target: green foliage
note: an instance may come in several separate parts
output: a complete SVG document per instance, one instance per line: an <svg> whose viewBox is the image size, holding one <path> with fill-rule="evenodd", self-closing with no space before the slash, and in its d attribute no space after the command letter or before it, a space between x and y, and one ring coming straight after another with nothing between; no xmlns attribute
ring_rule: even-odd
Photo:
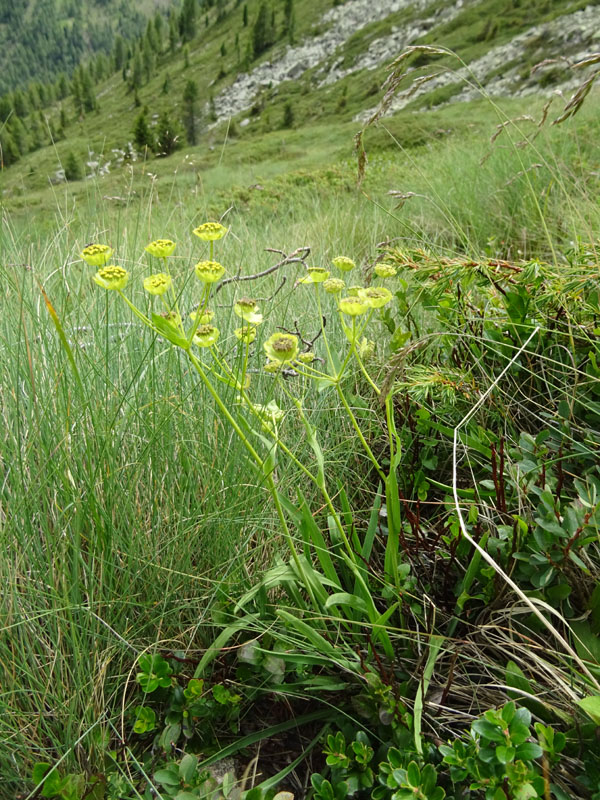
<svg viewBox="0 0 600 800"><path fill-rule="evenodd" d="M71 150L67 155L64 165L64 170L65 178L69 181L78 181L84 179L84 169L80 158Z"/></svg>

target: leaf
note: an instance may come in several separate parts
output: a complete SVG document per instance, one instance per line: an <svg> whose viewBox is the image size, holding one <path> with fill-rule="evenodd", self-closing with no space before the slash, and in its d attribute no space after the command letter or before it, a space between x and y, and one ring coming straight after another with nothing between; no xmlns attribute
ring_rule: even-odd
<svg viewBox="0 0 600 800"><path fill-rule="evenodd" d="M198 761L197 757L191 754L185 754L182 759L179 765L179 776L186 784L190 784L196 772Z"/></svg>
<svg viewBox="0 0 600 800"><path fill-rule="evenodd" d="M577 705L593 720L596 725L600 725L600 696L597 695L593 696L588 696L577 701Z"/></svg>
<svg viewBox="0 0 600 800"><path fill-rule="evenodd" d="M366 616L367 612L367 608L364 600L356 595L344 592L331 594L325 603L324 609L328 610L333 606L339 605L348 607L359 611Z"/></svg>
<svg viewBox="0 0 600 800"><path fill-rule="evenodd" d="M175 786L179 785L180 781L178 773L173 769L162 769L154 773L154 779L158 782L166 786Z"/></svg>
<svg viewBox="0 0 600 800"><path fill-rule="evenodd" d="M152 312L152 324L157 332L173 344L184 349L189 349L188 341L186 337L181 333L169 322L165 318L158 314Z"/></svg>
<svg viewBox="0 0 600 800"><path fill-rule="evenodd" d="M32 780L37 786L43 781L45 776L50 769L51 768L51 764L47 762L39 762L34 765L32 772Z"/></svg>
<svg viewBox="0 0 600 800"><path fill-rule="evenodd" d="M571 628L575 636L575 647L578 654L582 659L600 664L600 638L597 634L593 633L589 624L585 621L572 621Z"/></svg>
<svg viewBox="0 0 600 800"><path fill-rule="evenodd" d="M528 761L540 758L543 754L543 750L541 746L535 743L530 742L526 742L516 747L516 758L521 760Z"/></svg>

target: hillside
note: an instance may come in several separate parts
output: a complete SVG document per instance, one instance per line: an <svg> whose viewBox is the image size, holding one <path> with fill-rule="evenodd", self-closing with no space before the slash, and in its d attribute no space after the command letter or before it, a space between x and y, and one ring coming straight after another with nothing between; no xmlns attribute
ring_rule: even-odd
<svg viewBox="0 0 600 800"><path fill-rule="evenodd" d="M330 0L295 0L269 7L262 1L210 3L186 0L183 6L172 6L170 20L151 26L117 58L83 63L70 84L55 87L55 91L6 94L0 101L2 155L4 168L3 199L7 202L64 179L67 157L72 160L66 176L73 180L97 175L109 184L115 171L138 156L165 156L187 145L194 145L194 156L208 157L213 141L258 141L281 128L295 131L326 122L334 131L340 125L367 118L378 104L389 64L405 47L442 44L454 50L465 66L439 53L419 53L410 60L420 85L401 87L387 113L406 110L402 127L414 132L417 144L430 125L415 112L477 97L483 90L497 96L540 98L571 90L590 73L584 69L574 72L568 67L595 50L600 19L599 0L466 0L456 3L433 0L350 0L332 5ZM101 12L109 17L116 7L108 2ZM102 17L89 15L90 32ZM182 18L184 14L193 16L188 30Z"/></svg>
<svg viewBox="0 0 600 800"><path fill-rule="evenodd" d="M167 0L149 0L133 3L128 0L4 0L0 5L0 95L19 87L25 87L29 81L43 82L62 73L69 75L81 60L99 53L109 54L113 49L116 36L131 40L142 32L148 18L158 9L167 5Z"/></svg>

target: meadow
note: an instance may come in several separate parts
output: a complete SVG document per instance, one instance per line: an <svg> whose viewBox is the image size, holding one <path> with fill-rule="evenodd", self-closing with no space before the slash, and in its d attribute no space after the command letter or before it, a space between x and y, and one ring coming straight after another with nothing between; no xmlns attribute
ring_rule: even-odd
<svg viewBox="0 0 600 800"><path fill-rule="evenodd" d="M597 797L600 783L599 523L598 206L598 119L591 102L559 127L518 120L525 103L482 101L418 115L398 115L365 133L369 164L358 188L350 122L266 133L258 143L224 139L200 158L190 149L163 160L140 162L108 177L39 190L32 205L13 191L4 206L0 244L2 279L1 592L0 797L269 799L282 790L323 800L343 799ZM80 255L90 242L106 243L129 276L123 289L94 284L104 265L88 266ZM228 283L204 284L193 265L214 258L225 266ZM276 333L290 337L278 365L266 372L264 344ZM163 271L173 279L174 292L156 297L143 289L143 278ZM347 283L349 305L322 288L323 269ZM227 235L211 244L191 232L208 220L222 222ZM177 243L167 260L156 259L143 248L160 237ZM239 313L239 300L251 297L265 320L255 325ZM216 315L195 331L188 314L207 305ZM153 317L165 300L182 322ZM335 271L338 255L356 262L352 272ZM228 757L222 783L207 769ZM233 334L239 326L256 329L244 342ZM495 126L515 117L493 144ZM542 104L526 108L538 120ZM241 281L277 265L267 276Z"/></svg>

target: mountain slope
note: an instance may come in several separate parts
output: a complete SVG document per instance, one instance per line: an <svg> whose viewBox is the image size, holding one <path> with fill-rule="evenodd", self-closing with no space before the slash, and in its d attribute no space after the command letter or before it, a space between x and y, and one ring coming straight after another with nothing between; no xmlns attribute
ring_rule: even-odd
<svg viewBox="0 0 600 800"><path fill-rule="evenodd" d="M475 97L479 93L478 83L494 95L541 97L576 85L590 73L569 71L563 58L577 59L597 48L600 19L600 0L458 0L350 0L332 5L331 0L292 0L276 5L266 19L266 31L260 52L255 52L258 23L265 3L261 0L223 0L212 5L195 5L196 21L195 36L164 36L155 44L150 66L146 66L149 46L143 36L134 44L122 70L96 85L93 109L87 112L69 96L43 111L31 113L20 132L14 116L6 121L6 132L22 136L25 151L15 165L4 171L3 197L6 202L64 179L66 159L71 155L83 165L80 173L100 177L107 185L107 194L114 194L115 175L134 158L174 151L193 136L193 157L210 161L212 143L227 140L230 148L245 141L247 156L261 160L262 142L273 131L327 123L333 135L336 128L367 117L378 104L389 65L406 46L442 45L453 48L469 68L442 54L421 52L411 56L409 77L419 77L420 83L394 99L388 113L404 110L401 131L407 132L404 145L423 142L423 128L432 134L441 127L420 114L421 110ZM48 146L26 147L33 130L45 124ZM532 67L543 59L563 59L533 71ZM140 132L143 127L151 149L144 155ZM169 130L168 148L163 146L165 129ZM145 72L135 74L141 63Z"/></svg>

